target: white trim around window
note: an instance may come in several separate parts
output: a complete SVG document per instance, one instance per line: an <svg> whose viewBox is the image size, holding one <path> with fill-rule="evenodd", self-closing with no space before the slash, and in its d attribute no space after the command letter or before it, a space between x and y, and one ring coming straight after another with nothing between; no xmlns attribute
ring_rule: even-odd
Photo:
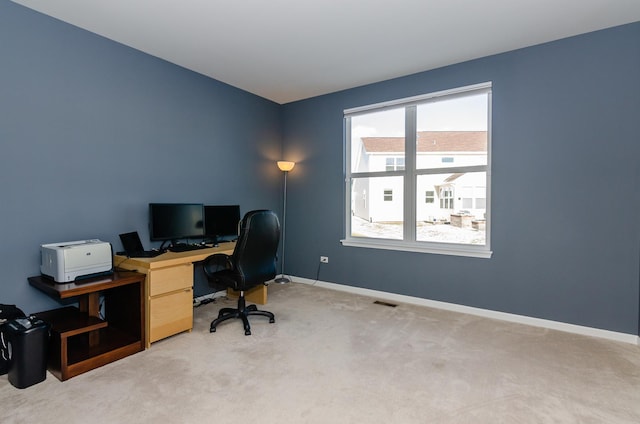
<svg viewBox="0 0 640 424"><path fill-rule="evenodd" d="M491 143L491 82L489 82L344 110L345 139L345 238L340 242L346 246L487 258L491 257L490 241ZM476 198L486 198L485 202L472 202L473 208L463 209L463 194L468 192L468 187L474 187ZM387 169L387 158L404 158L404 169ZM433 111L445 114L450 122L442 121L442 129L437 127L436 119L425 119L425 115L434 116ZM394 202L375 202L384 198L384 193L392 189ZM424 202L425 191L434 192L433 202ZM479 112L467 111L479 102ZM445 200L439 193L448 193Z"/></svg>

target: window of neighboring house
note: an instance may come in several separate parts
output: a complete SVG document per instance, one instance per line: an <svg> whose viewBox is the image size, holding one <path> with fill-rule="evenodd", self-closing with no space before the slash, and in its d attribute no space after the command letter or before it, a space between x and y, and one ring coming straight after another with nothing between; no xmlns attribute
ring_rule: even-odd
<svg viewBox="0 0 640 424"><path fill-rule="evenodd" d="M346 232L343 245L483 257L490 257L489 228L491 145L491 82L346 110L345 111L346 186ZM384 192L382 198L366 197L366 191Z"/></svg>
<svg viewBox="0 0 640 424"><path fill-rule="evenodd" d="M478 209L482 210L486 209L486 199L485 195L486 191L486 188L482 186L463 186L462 189L462 209L467 210L474 209Z"/></svg>
<svg viewBox="0 0 640 424"><path fill-rule="evenodd" d="M432 204L434 203L435 199L435 192L432 190L429 190L425 191L425 203Z"/></svg>
<svg viewBox="0 0 640 424"><path fill-rule="evenodd" d="M404 170L405 168L405 161L404 157L390 157L386 158L386 165L385 170L387 171Z"/></svg>
<svg viewBox="0 0 640 424"><path fill-rule="evenodd" d="M454 205L453 192L452 188L448 187L444 188L440 188L440 208L443 209L453 209Z"/></svg>

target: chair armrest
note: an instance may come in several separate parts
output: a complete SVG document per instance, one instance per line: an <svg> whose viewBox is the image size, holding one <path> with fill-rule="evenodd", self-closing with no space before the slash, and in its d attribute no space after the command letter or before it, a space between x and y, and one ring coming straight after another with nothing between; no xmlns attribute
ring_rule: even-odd
<svg viewBox="0 0 640 424"><path fill-rule="evenodd" d="M232 269L232 264L231 257L232 256L220 253L216 253L205 258L203 262L203 269L208 278L210 278L217 272L227 269Z"/></svg>

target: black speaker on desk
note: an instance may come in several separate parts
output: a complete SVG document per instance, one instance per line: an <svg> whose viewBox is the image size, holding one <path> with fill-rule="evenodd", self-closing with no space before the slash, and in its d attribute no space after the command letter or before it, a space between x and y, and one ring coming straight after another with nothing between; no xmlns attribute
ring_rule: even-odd
<svg viewBox="0 0 640 424"><path fill-rule="evenodd" d="M47 348L49 336L49 325L40 319L34 318L19 318L5 322L0 327L0 349L7 360L8 366L8 380L15 387L22 389L33 385L46 379L47 357Z"/></svg>

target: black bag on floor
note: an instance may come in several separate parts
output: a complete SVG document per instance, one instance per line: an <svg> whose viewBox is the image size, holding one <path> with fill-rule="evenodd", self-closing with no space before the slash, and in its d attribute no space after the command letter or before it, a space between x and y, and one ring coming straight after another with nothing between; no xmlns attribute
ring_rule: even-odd
<svg viewBox="0 0 640 424"><path fill-rule="evenodd" d="M18 308L14 305L0 304L0 324L1 324L8 320L19 318L24 318L25 316L24 312Z"/></svg>
<svg viewBox="0 0 640 424"><path fill-rule="evenodd" d="M9 360L8 343L3 327L5 322L18 318L25 318L25 313L14 305L10 305L0 304L0 375L4 375L8 372Z"/></svg>

